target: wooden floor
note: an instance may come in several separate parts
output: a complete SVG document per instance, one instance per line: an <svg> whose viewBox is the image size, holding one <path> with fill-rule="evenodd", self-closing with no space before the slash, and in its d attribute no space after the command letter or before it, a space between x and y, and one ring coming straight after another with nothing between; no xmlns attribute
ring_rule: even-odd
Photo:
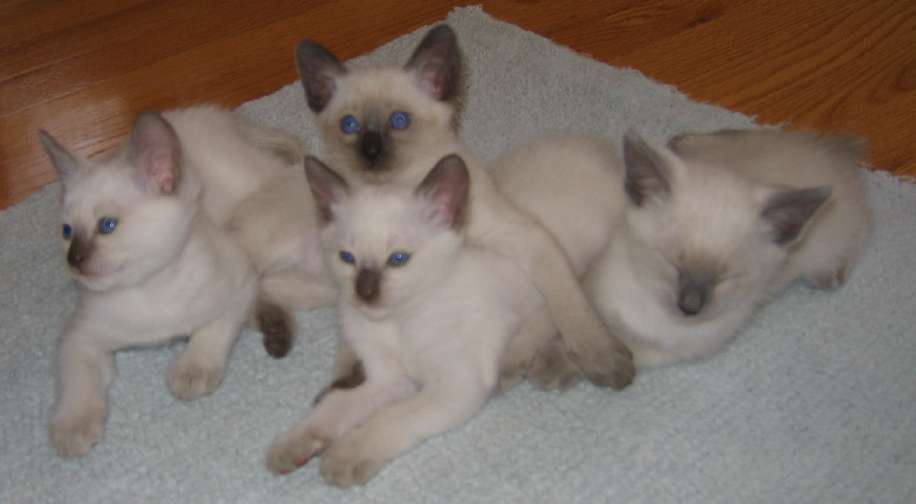
<svg viewBox="0 0 916 504"><path fill-rule="evenodd" d="M459 2L432 0L308 0L304 1L196 0L0 0L0 208L19 201L55 177L36 141L36 129L46 128L85 156L108 151L121 140L138 110L170 108L209 100L232 106L271 92L297 78L292 60L293 46L304 36L319 40L342 58L354 57L411 30L441 19ZM873 143L873 164L899 174L916 174L916 0L482 0L483 10L611 64L635 67L654 78L677 86L695 99L716 103L757 117L764 122L787 122L794 126L859 132Z"/></svg>

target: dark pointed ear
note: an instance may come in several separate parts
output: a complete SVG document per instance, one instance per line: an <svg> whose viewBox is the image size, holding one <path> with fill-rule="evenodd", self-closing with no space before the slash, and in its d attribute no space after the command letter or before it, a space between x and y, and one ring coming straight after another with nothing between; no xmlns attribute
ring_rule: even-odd
<svg viewBox="0 0 916 504"><path fill-rule="evenodd" d="M173 194L177 188L180 178L180 166L182 154L180 142L172 126L158 112L143 112L138 117L135 123L127 145L127 153L128 159L134 166L138 180L145 190L163 194Z"/></svg>
<svg viewBox="0 0 916 504"><path fill-rule="evenodd" d="M451 99L456 93L458 89L461 70L461 57L455 33L448 25L443 24L431 29L416 48L406 65L406 69L412 72L419 86L429 95L436 100L443 101Z"/></svg>
<svg viewBox="0 0 916 504"><path fill-rule="evenodd" d="M310 109L317 114L323 110L333 97L336 90L336 78L345 74L347 70L339 60L329 51L319 44L306 38L298 44L296 52L296 60L301 82L304 88L307 102Z"/></svg>
<svg viewBox="0 0 916 504"><path fill-rule="evenodd" d="M318 159L312 156L307 156L304 163L306 176L312 193L319 211L319 216L323 225L333 221L332 205L339 201L348 194L349 189L345 180L330 168Z"/></svg>
<svg viewBox="0 0 916 504"><path fill-rule="evenodd" d="M40 142L49 157L59 176L62 182L66 184L68 179L78 171L79 167L79 160L54 138L51 134L44 130L39 130L38 134Z"/></svg>
<svg viewBox="0 0 916 504"><path fill-rule="evenodd" d="M768 197L764 203L761 216L771 229L772 240L778 245L786 245L796 240L804 228L814 214L825 202L831 194L832 190L828 185L812 188L780 191Z"/></svg>
<svg viewBox="0 0 916 504"><path fill-rule="evenodd" d="M663 158L653 149L634 131L630 130L626 134L624 139L625 183L625 192L634 204L641 206L646 199L654 197L663 199L669 195L671 190L669 180L670 174Z"/></svg>
<svg viewBox="0 0 916 504"><path fill-rule="evenodd" d="M441 159L427 175L416 189L415 193L429 198L435 208L436 215L442 218L446 225L452 228L460 227L464 220L470 184L470 177L463 159L456 154L451 154Z"/></svg>

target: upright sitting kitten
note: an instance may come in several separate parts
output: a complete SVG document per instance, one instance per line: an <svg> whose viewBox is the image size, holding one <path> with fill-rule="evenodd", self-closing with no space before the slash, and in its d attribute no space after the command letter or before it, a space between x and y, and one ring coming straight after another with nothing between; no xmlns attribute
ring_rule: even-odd
<svg viewBox="0 0 916 504"><path fill-rule="evenodd" d="M340 287L338 313L343 336L363 364L365 381L353 388L331 390L318 404L310 416L274 442L268 454L268 467L278 473L290 472L322 452L321 473L328 482L343 487L367 482L389 461L429 437L458 426L480 410L498 381L500 355L525 318L543 305L543 300L513 260L464 243L460 227L466 224L466 206L472 181L461 157L450 155L441 160L416 188L392 185L353 187L314 158L306 162L308 178L326 223L321 236L326 261Z"/></svg>
<svg viewBox="0 0 916 504"><path fill-rule="evenodd" d="M799 277L818 288L841 286L861 254L870 229L870 214L858 168L864 161L862 145L847 139L812 134L757 130L678 136L670 141L667 149L653 149L634 134L627 135L623 146L626 169L624 189L629 201L623 224L588 278L588 288L596 305L608 319L621 320L626 327L621 333L635 355L638 367L660 365L711 355L727 343L748 319L757 305Z"/></svg>
<svg viewBox="0 0 916 504"><path fill-rule="evenodd" d="M60 456L84 455L103 435L106 412L106 390L115 375L114 352L129 347L162 343L177 335L191 335L187 348L168 373L168 383L175 397L190 400L212 392L222 381L227 358L255 296L256 277L243 250L204 213L201 202L201 181L171 125L158 114L147 113L140 116L127 143L110 161L94 162L76 157L42 130L40 138L63 182L63 237L67 261L80 287L79 303L60 340L56 404L50 424L51 440Z"/></svg>
<svg viewBox="0 0 916 504"><path fill-rule="evenodd" d="M387 67L352 70L342 65L336 57L315 42L305 40L298 46L297 61L308 104L314 113L325 143L325 154L332 165L340 168L344 179L352 186L383 183L415 186L425 175L429 167L448 154L457 153L465 161L472 180L469 211L464 229L471 242L513 260L529 275L539 292L545 296L549 312L573 361L593 383L621 389L632 381L634 370L631 353L606 327L590 304L559 244L544 228L501 196L486 171L462 143L456 134L454 98L459 88L460 56L455 34L448 26L442 25L431 30L418 46L405 67ZM352 363L342 358L338 365L345 370Z"/></svg>

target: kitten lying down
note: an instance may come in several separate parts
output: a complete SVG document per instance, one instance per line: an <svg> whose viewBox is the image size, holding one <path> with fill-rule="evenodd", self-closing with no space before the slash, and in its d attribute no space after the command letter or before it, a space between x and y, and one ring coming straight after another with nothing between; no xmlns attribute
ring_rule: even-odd
<svg viewBox="0 0 916 504"><path fill-rule="evenodd" d="M227 358L253 301L258 280L243 250L206 213L203 207L219 210L220 201L201 199L201 181L192 157L183 148L172 126L160 114L148 113L139 116L129 140L110 160L98 162L77 158L44 131L39 136L63 182L63 238L68 264L80 287L79 303L60 339L58 353L57 397L50 425L51 442L61 456L83 455L103 436L106 411L106 390L115 376L114 352L125 348L162 343L178 335L190 335L188 346L168 371L168 383L175 397L190 400L211 393L222 381Z"/></svg>
<svg viewBox="0 0 916 504"><path fill-rule="evenodd" d="M589 169L590 163L565 164L562 171L556 161L564 150L577 149L585 159L594 159L597 147L586 148L583 139L554 138L518 149L495 165L495 179L503 193L554 232L580 275L591 265L584 278L587 291L599 311L633 351L638 366L655 366L707 356L720 350L748 320L755 308L799 277L818 289L842 285L860 256L868 238L871 218L859 169L865 158L861 142L841 137L765 130L729 131L681 135L671 140L666 148L653 149L632 132L625 137L623 161L607 157L610 170Z"/></svg>
<svg viewBox="0 0 916 504"><path fill-rule="evenodd" d="M328 482L343 487L367 482L388 462L429 437L456 427L478 412L496 387L502 354L510 338L516 337L522 322L536 310L543 310L544 300L513 260L465 242L463 235L471 178L463 160L455 154L442 159L415 189L404 185L353 186L315 159L307 161L308 178L325 221L321 242L326 263L341 288L337 305L342 337L361 361L366 380L351 389L333 389L319 401L309 417L275 440L268 454L268 467L276 473L290 472L321 453L321 473Z"/></svg>

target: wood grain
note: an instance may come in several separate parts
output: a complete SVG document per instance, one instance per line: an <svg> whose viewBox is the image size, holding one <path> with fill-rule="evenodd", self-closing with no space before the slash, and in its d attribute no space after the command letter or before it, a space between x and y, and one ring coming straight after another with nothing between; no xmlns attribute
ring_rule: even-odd
<svg viewBox="0 0 916 504"><path fill-rule="evenodd" d="M97 0L75 2L42 0L0 1L0 208L21 200L56 177L36 142L35 131L44 127L86 157L108 152L124 137L139 110L171 108L207 100L232 106L272 92L297 78L292 60L293 45L305 36L319 40L342 58L351 58L421 26L441 20L458 2L433 0L325 1ZM872 141L874 164L898 174L916 175L916 149L911 121L916 113L916 1L802 0L666 0L550 1L494 0L482 2L484 11L611 64L636 67L653 78L677 86L696 99L716 103L752 115L765 122L785 122L793 126L858 132Z"/></svg>

